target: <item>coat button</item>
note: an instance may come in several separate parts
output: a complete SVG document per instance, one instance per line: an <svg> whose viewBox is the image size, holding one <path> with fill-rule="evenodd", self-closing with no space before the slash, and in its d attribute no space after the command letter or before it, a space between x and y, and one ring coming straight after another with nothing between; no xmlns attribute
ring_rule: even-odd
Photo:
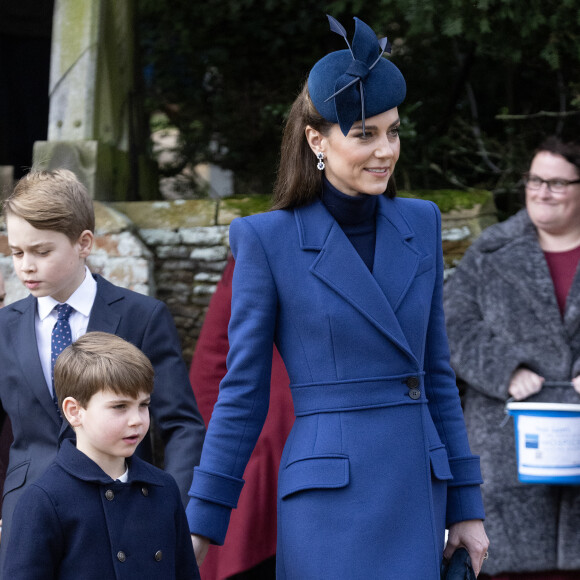
<svg viewBox="0 0 580 580"><path fill-rule="evenodd" d="M146 497L150 494L149 493L148 488L144 487L142 487L141 490L142 495Z"/></svg>
<svg viewBox="0 0 580 580"><path fill-rule="evenodd" d="M409 394L410 398L416 400L420 398L421 394L420 390L418 389L410 389Z"/></svg>
<svg viewBox="0 0 580 580"><path fill-rule="evenodd" d="M163 555L161 550L158 550L155 554L154 556L155 560L159 562L160 561L162 560Z"/></svg>
<svg viewBox="0 0 580 580"><path fill-rule="evenodd" d="M126 556L124 552L123 551L119 551L117 554L117 559L121 562L125 562L126 560Z"/></svg>
<svg viewBox="0 0 580 580"><path fill-rule="evenodd" d="M105 492L105 496L107 500L112 501L114 498L114 492L110 489Z"/></svg>
<svg viewBox="0 0 580 580"><path fill-rule="evenodd" d="M406 383L407 387L410 389L416 389L420 384L419 378L416 376L411 376L407 378Z"/></svg>

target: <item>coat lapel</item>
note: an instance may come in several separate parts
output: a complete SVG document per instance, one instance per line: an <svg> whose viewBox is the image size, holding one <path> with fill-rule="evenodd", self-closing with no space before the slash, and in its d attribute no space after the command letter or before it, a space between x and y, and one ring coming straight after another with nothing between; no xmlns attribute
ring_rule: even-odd
<svg viewBox="0 0 580 580"><path fill-rule="evenodd" d="M416 249L411 246L410 242L414 236L414 232L398 210L396 206L396 201L380 196L376 225L376 243L373 275L396 313L416 275L422 255Z"/></svg>
<svg viewBox="0 0 580 580"><path fill-rule="evenodd" d="M564 320L564 326L568 337L571 338L577 333L580 326L580 264L579 264L566 301L566 306Z"/></svg>
<svg viewBox="0 0 580 580"><path fill-rule="evenodd" d="M533 236L523 235L498 249L494 253L494 259L490 261L498 276L506 280L513 289L513 294L520 297L522 302L530 305L541 324L550 328L554 328L554 321L560 321L561 317L555 295L552 279L543 253L533 231ZM517 260L518 268L513 267ZM520 257L514 259L514 255Z"/></svg>
<svg viewBox="0 0 580 580"><path fill-rule="evenodd" d="M42 368L37 346L35 322L36 308L36 299L30 295L22 304L21 319L13 322L12 336L14 341L15 350L18 361L22 369L22 374L34 395L57 425L60 425L61 421L50 393Z"/></svg>
<svg viewBox="0 0 580 580"><path fill-rule="evenodd" d="M97 292L91 312L87 331L98 331L116 334L121 318L118 314L111 309L110 305L115 302L124 298L118 293L115 286L100 276L94 275L97 282Z"/></svg>
<svg viewBox="0 0 580 580"><path fill-rule="evenodd" d="M368 269L340 227L320 201L295 210L300 239L301 249L307 251L312 250L319 251L310 268L311 273L332 289L356 309L414 361L416 360L402 331L389 300L378 281ZM383 227L381 233L377 232L377 246L382 244ZM375 266L379 265L375 256Z"/></svg>

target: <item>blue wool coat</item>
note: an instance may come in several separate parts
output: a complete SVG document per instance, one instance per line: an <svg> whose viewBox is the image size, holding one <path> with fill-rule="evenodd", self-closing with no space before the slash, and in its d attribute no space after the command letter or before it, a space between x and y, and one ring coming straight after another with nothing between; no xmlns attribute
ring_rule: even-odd
<svg viewBox="0 0 580 580"><path fill-rule="evenodd" d="M296 420L286 444L279 473L277 577L296 580L344 579L438 579L446 524L484 516L481 501L479 459L470 453L454 375L450 367L442 304L443 269L439 213L434 203L380 196L377 215L375 260L371 274L338 224L320 201L292 210L281 210L233 221L229 237L235 260L228 368L208 429L200 466L196 470L187 511L191 531L223 543L231 508L235 506L243 482L242 475L267 412L272 340L281 353L290 377Z"/></svg>
<svg viewBox="0 0 580 580"><path fill-rule="evenodd" d="M14 512L11 534L6 553L3 578L15 580L139 580L200 579L179 491L173 477L134 456L129 461L129 479L127 483L112 480L100 467L75 447L71 440L65 440L54 462L44 475L29 487L19 501Z"/></svg>

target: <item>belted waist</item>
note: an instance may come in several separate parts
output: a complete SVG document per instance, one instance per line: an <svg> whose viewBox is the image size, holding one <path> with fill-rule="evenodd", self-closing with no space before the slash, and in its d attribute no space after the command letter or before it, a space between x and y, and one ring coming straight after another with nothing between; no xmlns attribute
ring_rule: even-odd
<svg viewBox="0 0 580 580"><path fill-rule="evenodd" d="M314 384L290 384L295 413L296 417L322 412L357 410L367 408L422 403L426 402L423 384L423 373L412 375L402 375L394 377L360 379Z"/></svg>

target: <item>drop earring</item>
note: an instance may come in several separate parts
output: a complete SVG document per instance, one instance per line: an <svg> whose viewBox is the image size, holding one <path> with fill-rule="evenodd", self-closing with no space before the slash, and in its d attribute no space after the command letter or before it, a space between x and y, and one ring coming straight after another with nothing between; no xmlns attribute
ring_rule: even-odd
<svg viewBox="0 0 580 580"><path fill-rule="evenodd" d="M318 158L317 169L320 171L324 170L325 166L325 164L323 160L324 158L324 154L323 152L319 152L316 154L317 160Z"/></svg>

